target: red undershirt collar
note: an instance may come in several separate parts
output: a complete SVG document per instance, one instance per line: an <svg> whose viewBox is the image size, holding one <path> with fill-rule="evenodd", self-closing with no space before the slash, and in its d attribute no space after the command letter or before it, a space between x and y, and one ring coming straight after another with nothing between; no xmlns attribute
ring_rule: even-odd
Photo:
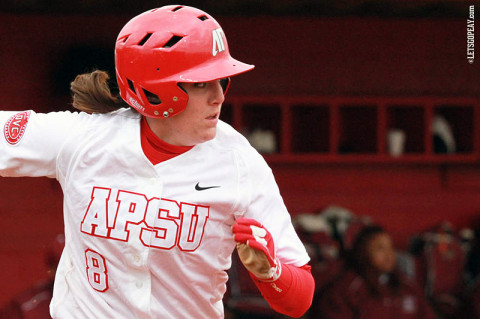
<svg viewBox="0 0 480 319"><path fill-rule="evenodd" d="M184 153L189 150L193 148L193 146L178 146L167 143L159 138L150 128L147 122L145 117L142 117L141 122L141 145L144 153L153 165L155 165Z"/></svg>

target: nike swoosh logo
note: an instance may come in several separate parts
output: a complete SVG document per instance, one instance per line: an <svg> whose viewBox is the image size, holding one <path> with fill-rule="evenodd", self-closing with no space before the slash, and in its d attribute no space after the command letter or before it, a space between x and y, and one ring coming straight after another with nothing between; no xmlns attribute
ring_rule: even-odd
<svg viewBox="0 0 480 319"><path fill-rule="evenodd" d="M200 191L201 191L213 188L218 188L221 186L213 186L203 187L199 186L199 184L198 182L195 186L195 190Z"/></svg>

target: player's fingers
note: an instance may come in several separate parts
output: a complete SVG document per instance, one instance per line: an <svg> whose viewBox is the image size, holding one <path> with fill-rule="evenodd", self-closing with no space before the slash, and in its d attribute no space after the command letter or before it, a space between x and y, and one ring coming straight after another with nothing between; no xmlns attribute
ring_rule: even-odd
<svg viewBox="0 0 480 319"><path fill-rule="evenodd" d="M262 237L259 241L257 238L250 234L245 234L241 233L239 234L234 234L234 240L238 243L242 243L253 249L261 251L265 254L269 254L268 247L267 248L267 243Z"/></svg>
<svg viewBox="0 0 480 319"><path fill-rule="evenodd" d="M234 240L237 242L243 243L247 243L247 241L255 241L255 237L251 234L239 233L235 233L234 236Z"/></svg>
<svg viewBox="0 0 480 319"><path fill-rule="evenodd" d="M257 241L258 241L266 246L267 245L267 241L265 239L267 232L263 227L251 226L250 226L252 233L255 237Z"/></svg>
<svg viewBox="0 0 480 319"><path fill-rule="evenodd" d="M233 224L232 227L232 231L234 234L241 233L248 234L252 234L252 229L249 225L245 225Z"/></svg>
<svg viewBox="0 0 480 319"><path fill-rule="evenodd" d="M267 241L265 238L266 234L267 236L267 231L262 227L242 225L233 225L232 227L232 231L234 235L236 241L248 239L254 239L264 245L267 246ZM243 236L238 236L241 235Z"/></svg>
<svg viewBox="0 0 480 319"><path fill-rule="evenodd" d="M253 249L259 250L265 253L268 251L268 248L264 245L255 240L247 240L246 244Z"/></svg>
<svg viewBox="0 0 480 319"><path fill-rule="evenodd" d="M260 227L262 227L262 224L256 220L255 219L240 217L235 220L236 223L240 225L252 225Z"/></svg>
<svg viewBox="0 0 480 319"><path fill-rule="evenodd" d="M251 225L239 225L236 224L232 225L232 232L235 233L239 233L252 234L256 237L264 237L267 235L267 231L262 227L259 227Z"/></svg>

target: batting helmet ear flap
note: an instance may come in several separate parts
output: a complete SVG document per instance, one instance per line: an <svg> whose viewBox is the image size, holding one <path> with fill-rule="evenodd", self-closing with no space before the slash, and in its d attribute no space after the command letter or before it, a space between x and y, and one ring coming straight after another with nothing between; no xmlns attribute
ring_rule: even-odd
<svg viewBox="0 0 480 319"><path fill-rule="evenodd" d="M188 95L186 91L177 83L173 82L167 82L163 84L163 86L169 94L164 95L158 91L159 95L155 95L161 102L161 104L154 105L149 101L149 97L145 94L144 96L146 102L149 106L144 115L152 117L161 117L165 118L176 115L184 110L185 110L188 100ZM144 89L143 92L150 92L148 90ZM156 100L154 97L154 103Z"/></svg>

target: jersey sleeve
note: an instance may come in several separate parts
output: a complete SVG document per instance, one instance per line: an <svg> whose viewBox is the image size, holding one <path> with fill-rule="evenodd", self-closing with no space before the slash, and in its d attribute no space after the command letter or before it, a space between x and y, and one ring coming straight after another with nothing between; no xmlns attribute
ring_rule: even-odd
<svg viewBox="0 0 480 319"><path fill-rule="evenodd" d="M266 229L270 232L274 241L277 256L282 263L289 264L299 267L306 265L310 259L303 244L296 233L291 221L291 217L285 205L276 182L272 171L265 161L262 156L255 151L248 154L248 161L246 165L247 171L243 189L247 193L245 202L246 202L244 217L255 219L262 223Z"/></svg>
<svg viewBox="0 0 480 319"><path fill-rule="evenodd" d="M46 176L51 178L56 177L56 163L57 157L64 144L72 132L81 123L80 118L85 118L86 114L82 115L78 113L66 112L55 112L46 114L38 113L30 110L21 112L7 111L0 111L0 124L3 131L0 140L0 176L9 177L27 176L34 177Z"/></svg>

